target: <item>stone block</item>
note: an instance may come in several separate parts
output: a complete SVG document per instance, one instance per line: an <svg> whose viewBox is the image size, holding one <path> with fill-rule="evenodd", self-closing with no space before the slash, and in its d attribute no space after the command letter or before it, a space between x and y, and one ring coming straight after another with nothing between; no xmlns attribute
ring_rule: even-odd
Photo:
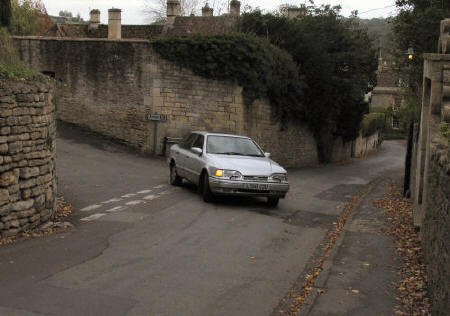
<svg viewBox="0 0 450 316"><path fill-rule="evenodd" d="M9 190L10 195L13 194L15 194L19 192L19 188L20 189L18 184L13 184L15 185L12 185L8 187L8 192Z"/></svg>
<svg viewBox="0 0 450 316"><path fill-rule="evenodd" d="M38 212L42 211L45 207L46 196L43 194L38 196L35 199L34 206Z"/></svg>
<svg viewBox="0 0 450 316"><path fill-rule="evenodd" d="M22 143L23 142L17 141L19 142L10 143L9 145L8 152L12 154L18 153L18 152L22 151L23 146Z"/></svg>
<svg viewBox="0 0 450 316"><path fill-rule="evenodd" d="M25 168L21 168L20 171L20 178L27 179L38 176L40 174L40 170L39 167L27 167Z"/></svg>
<svg viewBox="0 0 450 316"><path fill-rule="evenodd" d="M23 211L17 213L19 219L20 218L27 218L31 216L36 213L36 210L34 209L31 209ZM27 220L28 222L28 219Z"/></svg>
<svg viewBox="0 0 450 316"><path fill-rule="evenodd" d="M36 179L34 178L32 179L31 179L23 181L19 181L20 189L24 189L29 188L36 186Z"/></svg>
<svg viewBox="0 0 450 316"><path fill-rule="evenodd" d="M5 172L0 175L0 186L5 187L7 187L13 184L15 184L17 183L17 179L13 171L8 171L10 172Z"/></svg>
<svg viewBox="0 0 450 316"><path fill-rule="evenodd" d="M20 232L20 230L18 229L10 229L6 230L3 230L1 233L3 238L7 238L15 236L19 234Z"/></svg>
<svg viewBox="0 0 450 316"><path fill-rule="evenodd" d="M39 222L40 218L40 214L35 214L30 217L29 218L29 222L32 223Z"/></svg>
<svg viewBox="0 0 450 316"><path fill-rule="evenodd" d="M17 212L26 210L32 208L34 204L34 200L30 199L29 200L21 201L14 203L11 207L13 211L17 211Z"/></svg>
<svg viewBox="0 0 450 316"><path fill-rule="evenodd" d="M6 205L5 205L1 207L0 208L0 217L6 216L9 215L9 214L11 210L11 206L12 205L8 204ZM9 197L8 198L9 200Z"/></svg>
<svg viewBox="0 0 450 316"><path fill-rule="evenodd" d="M4 143L2 144L0 144L0 152L1 154L5 154L8 153L9 148L8 144Z"/></svg>
<svg viewBox="0 0 450 316"><path fill-rule="evenodd" d="M1 218L1 220L2 222L6 224L6 226L8 226L8 228L9 228L8 224L5 223L7 223L11 221L19 219L18 218L18 214L16 213L10 213L10 214Z"/></svg>

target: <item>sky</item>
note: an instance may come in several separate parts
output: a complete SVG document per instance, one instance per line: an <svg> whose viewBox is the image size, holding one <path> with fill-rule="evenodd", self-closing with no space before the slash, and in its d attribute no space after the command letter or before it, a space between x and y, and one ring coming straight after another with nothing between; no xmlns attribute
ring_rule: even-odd
<svg viewBox="0 0 450 316"><path fill-rule="evenodd" d="M145 24L149 22L148 16L144 13L146 3L153 0L43 0L49 14L57 16L60 10L66 10L71 11L75 16L78 12L84 20L89 20L89 13L91 9L99 9L101 12L101 22L107 25L107 10L113 7L122 9L122 24ZM327 4L335 5L340 4L342 8L342 14L348 16L352 10L358 10L361 18L385 17L395 15L395 0L332 0L324 1L316 0L315 5ZM291 0L246 0L253 8L258 7L261 9L270 11L275 9L280 5L285 3L298 4L305 3L305 0L299 0L295 1ZM200 0L202 3L207 1Z"/></svg>

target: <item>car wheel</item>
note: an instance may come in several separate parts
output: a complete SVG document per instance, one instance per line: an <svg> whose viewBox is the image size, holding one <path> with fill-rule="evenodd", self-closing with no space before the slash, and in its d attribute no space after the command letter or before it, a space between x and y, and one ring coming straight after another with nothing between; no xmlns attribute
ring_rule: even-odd
<svg viewBox="0 0 450 316"><path fill-rule="evenodd" d="M177 174L176 167L175 163L172 163L170 167L170 183L175 186L180 186L182 182L182 178Z"/></svg>
<svg viewBox="0 0 450 316"><path fill-rule="evenodd" d="M207 172L203 173L202 187L202 191L203 199L205 202L212 202L214 198L212 193L210 189L209 182L209 177L207 173L205 173Z"/></svg>
<svg viewBox="0 0 450 316"><path fill-rule="evenodd" d="M272 208L276 208L279 202L279 198L273 198L269 197L267 201L267 205Z"/></svg>

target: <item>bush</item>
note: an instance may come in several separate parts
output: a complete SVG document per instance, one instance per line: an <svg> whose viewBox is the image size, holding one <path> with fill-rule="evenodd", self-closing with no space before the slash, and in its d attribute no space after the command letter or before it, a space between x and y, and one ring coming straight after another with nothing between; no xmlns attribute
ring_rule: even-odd
<svg viewBox="0 0 450 316"><path fill-rule="evenodd" d="M377 131L384 131L386 127L386 115L383 113L370 113L365 115L361 125L361 129L363 134L363 136L368 136L372 135Z"/></svg>
<svg viewBox="0 0 450 316"><path fill-rule="evenodd" d="M272 45L268 41L251 35L239 34L232 34L212 36L206 36L198 34L187 38L164 38L153 40L150 44L162 57L180 66L191 69L195 74L211 79L232 81L243 87L244 100L248 104L259 98L268 98L278 118L287 122L288 118L300 120L304 117L303 102L303 92L305 85L303 79L299 77L299 69L288 53Z"/></svg>
<svg viewBox="0 0 450 316"><path fill-rule="evenodd" d="M388 108L383 106L371 105L369 107L369 113L386 113L384 114L388 113Z"/></svg>
<svg viewBox="0 0 450 316"><path fill-rule="evenodd" d="M447 144L448 145L450 145L450 123L443 122L440 124L440 128L442 135L446 138Z"/></svg>
<svg viewBox="0 0 450 316"><path fill-rule="evenodd" d="M13 46L13 44L9 37L9 36L5 29L0 29L0 78L7 79L15 79L26 78L34 76L38 74L38 72L30 69L25 66L25 65L20 59L17 52Z"/></svg>

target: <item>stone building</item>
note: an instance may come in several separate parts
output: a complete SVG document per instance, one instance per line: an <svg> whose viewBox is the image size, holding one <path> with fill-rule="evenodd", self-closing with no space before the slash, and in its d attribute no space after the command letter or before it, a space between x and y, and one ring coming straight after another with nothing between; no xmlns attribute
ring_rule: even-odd
<svg viewBox="0 0 450 316"><path fill-rule="evenodd" d="M420 123L415 129L410 148L412 154L410 176L410 191L413 199L414 225L421 231L425 256L429 278L430 295L432 300L433 315L448 315L450 311L450 294L449 290L450 278L450 245L449 241L450 231L450 150L448 141L440 131L440 126L450 122L450 18L441 22L441 33L439 45L439 52L435 54L425 54L421 119Z"/></svg>

